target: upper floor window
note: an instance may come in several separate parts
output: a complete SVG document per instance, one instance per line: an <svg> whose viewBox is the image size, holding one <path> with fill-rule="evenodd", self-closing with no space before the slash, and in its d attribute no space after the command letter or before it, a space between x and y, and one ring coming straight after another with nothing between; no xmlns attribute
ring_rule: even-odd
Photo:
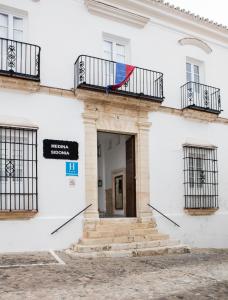
<svg viewBox="0 0 228 300"><path fill-rule="evenodd" d="M23 39L23 18L15 16L11 14L0 13L0 37L2 38L11 39L19 41L22 41Z"/></svg>
<svg viewBox="0 0 228 300"><path fill-rule="evenodd" d="M187 82L193 81L194 82L199 83L200 81L200 76L199 69L200 69L199 65L187 62L186 63L186 76Z"/></svg>
<svg viewBox="0 0 228 300"><path fill-rule="evenodd" d="M104 41L104 58L108 60L111 60L116 61L121 63L125 63L126 61L126 46L122 44L113 41L105 40Z"/></svg>

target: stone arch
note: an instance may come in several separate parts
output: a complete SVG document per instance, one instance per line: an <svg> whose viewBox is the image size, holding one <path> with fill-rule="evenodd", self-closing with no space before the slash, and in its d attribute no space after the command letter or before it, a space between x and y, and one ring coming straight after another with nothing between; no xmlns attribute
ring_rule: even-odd
<svg viewBox="0 0 228 300"><path fill-rule="evenodd" d="M178 43L183 46L186 45L191 45L197 47L201 49L208 54L212 53L212 48L205 42L197 38L190 37L188 38L184 38L179 40Z"/></svg>

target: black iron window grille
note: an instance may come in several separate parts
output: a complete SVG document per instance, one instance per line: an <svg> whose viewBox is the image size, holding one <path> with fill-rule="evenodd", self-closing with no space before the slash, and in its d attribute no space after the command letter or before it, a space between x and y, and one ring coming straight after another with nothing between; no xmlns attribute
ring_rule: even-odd
<svg viewBox="0 0 228 300"><path fill-rule="evenodd" d="M40 47L36 45L26 43L8 39L0 38L0 74L3 75L10 76L38 81L40 81Z"/></svg>
<svg viewBox="0 0 228 300"><path fill-rule="evenodd" d="M221 109L221 103L220 90L221 89L195 82L190 81L185 84L181 87L181 105L182 109L187 108L204 111L210 112L211 113L220 114L222 110Z"/></svg>
<svg viewBox="0 0 228 300"><path fill-rule="evenodd" d="M81 88L104 92L107 91L107 87L115 84L116 62L95 57L80 55L75 63L75 91L77 88ZM146 100L161 102L164 100L163 91L163 74L160 72L150 70L136 67L129 80L121 87L114 91L110 90L109 89L109 93L114 93L116 94L134 97Z"/></svg>
<svg viewBox="0 0 228 300"><path fill-rule="evenodd" d="M37 129L29 129L4 127L0 127L0 211L38 211L37 175Z"/></svg>
<svg viewBox="0 0 228 300"><path fill-rule="evenodd" d="M217 148L204 148L192 146L184 146L184 180L185 202L185 208L197 209L208 208L218 208L218 173Z"/></svg>

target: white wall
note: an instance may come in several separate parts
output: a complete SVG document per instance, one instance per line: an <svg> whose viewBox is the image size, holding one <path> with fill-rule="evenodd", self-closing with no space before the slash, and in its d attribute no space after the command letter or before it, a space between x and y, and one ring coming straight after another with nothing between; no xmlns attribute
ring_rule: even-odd
<svg viewBox="0 0 228 300"><path fill-rule="evenodd" d="M189 35L196 35L189 31L184 33L182 28L176 29L170 28L169 24L159 25L155 17L142 30L100 17L96 17L88 12L82 0L43 0L36 2L29 0L0 0L0 3L28 11L28 31L27 42L35 43L41 46L41 84L69 89L73 88L73 65L79 54L86 54L103 57L102 36L104 32L125 38L130 40L130 63L137 66L160 71L164 73L164 86L165 100L163 105L180 108L180 86L185 83L185 66L186 56L205 62L205 83L216 87L221 88L223 112L224 117L228 117L228 104L226 100L228 93L227 77L228 61L227 45L220 45L211 40L201 37L210 45L213 50L212 54L208 54L193 46L182 46L178 44L178 40ZM194 246L228 246L227 222L228 170L227 161L228 145L226 137L227 127L223 125L193 121L162 113L151 113L150 117L153 124L150 132L151 202L154 206L171 216L181 225L181 229L177 229L171 224L157 216L158 226L165 232L170 232L171 236L176 237ZM0 251L38 250L51 248L58 249L67 247L81 236L81 217L78 218L52 237L49 233L85 206L84 191L84 132L81 114L83 110L83 104L78 101L45 94L13 92L0 89L0 104L1 110L0 117L5 116L10 119L28 118L39 126L38 138L39 144L38 151L39 165L39 212L38 216L28 221L0 221L0 228L1 235L0 244ZM201 144L205 142L218 146L219 168L219 201L220 209L215 215L206 217L189 217L183 211L184 204L183 193L183 161L182 144L188 139L193 140ZM76 188L70 188L68 180L65 176L65 161L47 160L42 157L42 140L46 138L54 139L75 140L79 142L79 176L76 180Z"/></svg>
<svg viewBox="0 0 228 300"><path fill-rule="evenodd" d="M49 234L55 229L85 207L84 190L84 132L81 114L83 110L83 104L77 100L43 94L15 92L0 90L0 100L1 114L0 119L2 124L2 119L11 121L16 119L18 124L35 123L39 126L38 133L38 198L39 214L30 220L22 220L18 221L12 220L0 222L0 230L1 234L0 247L0 251L22 251L50 249L62 249L68 247L81 236L82 224L82 216L80 216L54 235ZM75 178L75 187L69 187L69 177L65 177L65 160L45 159L43 156L43 139L56 139L74 141L79 142L79 176Z"/></svg>
<svg viewBox="0 0 228 300"><path fill-rule="evenodd" d="M151 204L176 222L182 227L180 229L156 213L155 215L159 228L164 232L170 233L171 237L176 238L192 246L203 247L228 247L228 234L227 230L228 224L228 204L227 200L228 190L228 166L227 162L228 142L226 138L227 130L227 126L210 123L199 122L195 120L188 120L177 116L159 113L151 113L150 117L152 124L150 135L150 164ZM185 142L201 145L214 145L218 147L218 157L219 209L214 215L208 216L189 216L184 211L184 197L183 150L182 146Z"/></svg>
<svg viewBox="0 0 228 300"><path fill-rule="evenodd" d="M223 112L223 116L228 116L228 105L226 99L226 95L228 95L228 87L226 83L226 74L228 67L228 45L220 45L213 40L179 27L174 27L164 21L161 26L155 17L143 29L137 28L90 14L84 4L84 0L48 0L36 2L29 0L18 1L16 0L1 0L0 3L22 9L28 11L28 35L27 42L36 43L42 47L41 54L41 80L42 84L70 89L73 87L73 66L76 59L80 54L86 54L99 57L103 57L103 52L102 37L104 32L110 34L125 38L130 40L130 58L129 62L137 66L159 71L164 72L164 86L165 100L163 105L180 108L180 86L186 82L185 68L186 56L205 62L205 83L221 89ZM196 36L202 39L209 44L213 51L211 54L207 54L202 50L194 46L181 46L178 42L179 39L190 36Z"/></svg>

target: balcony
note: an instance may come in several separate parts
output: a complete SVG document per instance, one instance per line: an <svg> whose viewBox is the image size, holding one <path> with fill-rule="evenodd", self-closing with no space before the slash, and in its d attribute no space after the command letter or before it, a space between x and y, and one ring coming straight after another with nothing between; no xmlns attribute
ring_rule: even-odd
<svg viewBox="0 0 228 300"><path fill-rule="evenodd" d="M195 82L188 82L182 86L181 89L181 105L182 109L188 108L191 109L203 111L216 114L220 114L222 110L221 111L220 89L206 85Z"/></svg>
<svg viewBox="0 0 228 300"><path fill-rule="evenodd" d="M107 87L115 84L116 62L94 57L84 55L80 55L75 63L75 90L78 88L103 92L107 92ZM128 82L121 87L116 90L109 90L108 93L120 95L133 97L145 100L160 102L160 103L164 100L163 93L163 74L159 72L154 71L140 68L136 67L133 72Z"/></svg>
<svg viewBox="0 0 228 300"><path fill-rule="evenodd" d="M32 80L36 81L40 81L40 47L36 45L26 43L8 39L0 38L0 75L2 75Z"/></svg>

